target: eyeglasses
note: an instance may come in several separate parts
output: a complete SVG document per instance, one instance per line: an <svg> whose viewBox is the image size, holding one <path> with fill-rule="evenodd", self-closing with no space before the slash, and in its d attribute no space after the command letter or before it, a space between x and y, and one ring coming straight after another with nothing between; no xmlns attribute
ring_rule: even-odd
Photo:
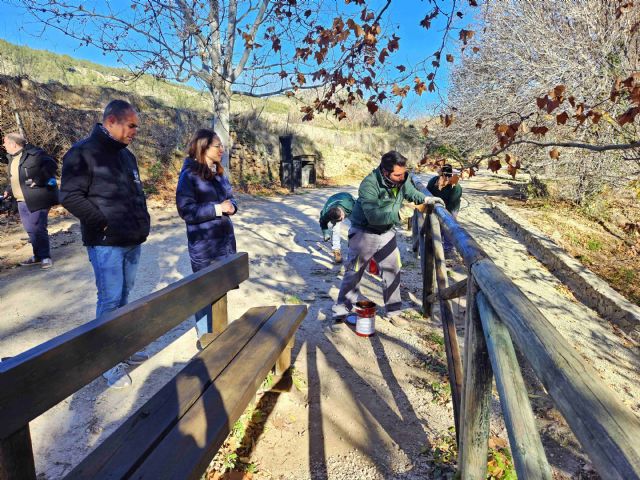
<svg viewBox="0 0 640 480"><path fill-rule="evenodd" d="M224 149L224 146L221 144L212 144L209 146L215 148L220 149Z"/></svg>

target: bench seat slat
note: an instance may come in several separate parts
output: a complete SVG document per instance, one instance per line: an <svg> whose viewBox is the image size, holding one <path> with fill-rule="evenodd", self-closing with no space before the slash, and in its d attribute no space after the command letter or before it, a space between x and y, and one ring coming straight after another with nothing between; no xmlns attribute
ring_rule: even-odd
<svg viewBox="0 0 640 480"><path fill-rule="evenodd" d="M169 432L135 472L126 478L155 480L168 479L199 479L204 472L216 452L221 446L233 425L242 414L254 396L257 390L294 334L306 314L307 309L305 305L281 306L276 312L208 388L202 396ZM215 342L209 346L215 347Z"/></svg>
<svg viewBox="0 0 640 480"><path fill-rule="evenodd" d="M251 308L241 317L229 325L208 348L198 354L173 378L131 416L72 471L66 478L107 479L120 479L133 469L178 421L200 397L212 380L217 377L276 310L275 306Z"/></svg>
<svg viewBox="0 0 640 480"><path fill-rule="evenodd" d="M0 363L0 438L5 438L89 383L107 370L185 321L193 312L218 299L249 277L248 257L247 253L239 253L214 262L208 267L130 304L59 336L11 359Z"/></svg>

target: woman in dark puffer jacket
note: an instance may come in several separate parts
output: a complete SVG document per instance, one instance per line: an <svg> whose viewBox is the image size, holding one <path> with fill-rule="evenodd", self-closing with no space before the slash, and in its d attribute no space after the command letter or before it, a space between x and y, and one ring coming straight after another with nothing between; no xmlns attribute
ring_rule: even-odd
<svg viewBox="0 0 640 480"><path fill-rule="evenodd" d="M233 225L229 217L237 212L237 204L233 196L231 184L225 176L221 161L224 149L220 139L213 130L201 129L195 133L188 146L188 156L185 160L180 175L176 192L176 203L179 214L186 223L189 253L193 272L196 272L208 266L212 261L237 252ZM212 332L212 318L211 305L195 313L198 340L205 333Z"/></svg>

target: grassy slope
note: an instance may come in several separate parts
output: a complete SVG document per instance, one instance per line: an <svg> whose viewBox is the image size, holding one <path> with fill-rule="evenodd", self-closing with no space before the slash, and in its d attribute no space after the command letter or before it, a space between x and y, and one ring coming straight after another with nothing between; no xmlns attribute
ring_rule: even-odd
<svg viewBox="0 0 640 480"><path fill-rule="evenodd" d="M266 151L277 152L278 135L293 133L300 139L300 153L315 153L321 155L325 164L325 176L340 180L360 177L372 167L382 153L391 149L397 149L416 161L422 154L422 141L417 129L387 112L382 112L373 123L364 106L352 109L349 120L338 122L331 117L319 117L311 122L302 122L298 101L283 96L259 99L236 95L232 100L232 115L236 117L235 128L239 134L248 128L260 133L243 138L262 148L261 141ZM26 76L36 82L45 84L58 83L73 90L77 89L80 96L87 94L87 87L104 88L154 99L160 104L175 109L193 110L203 117L209 115L210 99L206 93L185 85L161 81L147 75L143 76L134 83L123 81L129 73L126 69L113 68L63 55L16 45L0 40L0 74L12 76ZM66 89L65 95L71 103L75 93ZM384 126L371 126L376 123Z"/></svg>

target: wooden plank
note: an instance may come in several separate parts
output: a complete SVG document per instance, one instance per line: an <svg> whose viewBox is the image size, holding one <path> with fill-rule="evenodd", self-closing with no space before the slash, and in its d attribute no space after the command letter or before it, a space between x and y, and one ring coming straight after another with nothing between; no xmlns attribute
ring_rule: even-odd
<svg viewBox="0 0 640 480"><path fill-rule="evenodd" d="M466 266L469 267L487 256L477 243L458 223L451 215L444 206L436 205L434 212L441 221L441 226L443 230L451 239L457 251L462 257Z"/></svg>
<svg viewBox="0 0 640 480"><path fill-rule="evenodd" d="M103 373L184 321L195 311L221 297L248 277L248 257L246 253L240 253L215 262L210 266L171 285L57 337L15 357L0 363L0 438L5 438Z"/></svg>
<svg viewBox="0 0 640 480"><path fill-rule="evenodd" d="M459 440L462 385L462 366L455 325L452 309L449 301L440 299L439 303L443 329L449 376L452 394L452 399L457 437ZM436 278L439 292L444 290L448 287L448 283L440 225L434 212L430 216L430 224L435 263Z"/></svg>
<svg viewBox="0 0 640 480"><path fill-rule="evenodd" d="M591 460L595 468L603 478L625 480L640 478L640 421L599 379L597 372L581 357L523 293L489 259L479 261L472 267L473 274L490 304L507 327L514 342L527 359Z"/></svg>
<svg viewBox="0 0 640 480"><path fill-rule="evenodd" d="M251 308L242 317L235 321L210 344L212 348L206 348L195 357L172 379L90 454L69 474L68 478L115 479L123 478L136 468L163 437L198 400L204 391L245 346L276 310L274 306Z"/></svg>
<svg viewBox="0 0 640 480"><path fill-rule="evenodd" d="M277 311L205 392L198 402L189 410L141 465L129 478L154 480L171 479L199 479L222 444L236 420L240 417L276 360L295 333L307 310L305 305L282 306Z"/></svg>
<svg viewBox="0 0 640 480"><path fill-rule="evenodd" d="M213 333L220 333L226 329L228 324L228 318L227 297L226 293L225 295L212 304L212 325Z"/></svg>
<svg viewBox="0 0 640 480"><path fill-rule="evenodd" d="M431 317L432 306L426 299L434 293L434 288L435 284L434 279L434 257L433 244L431 234L430 218L427 214L424 219L420 237L420 246L421 268L423 277L422 280L422 309L423 317L427 318Z"/></svg>
<svg viewBox="0 0 640 480"><path fill-rule="evenodd" d="M414 210L414 213L411 219L412 241L412 251L415 253L419 253L420 241L420 235L424 222L425 216L417 210Z"/></svg>
<svg viewBox="0 0 640 480"><path fill-rule="evenodd" d="M483 293L479 291L477 303L483 329L496 379L497 387L500 395L503 413L509 436L511 451L513 457L518 479L552 479L552 472L546 457L529 400L526 388L510 335L505 325L500 321ZM482 465L485 470L487 465Z"/></svg>
<svg viewBox="0 0 640 480"><path fill-rule="evenodd" d="M470 275L468 279L466 316L463 396L461 409L463 413L461 421L459 467L461 471L461 478L465 480L472 480L486 477L491 404L491 391L493 378L491 364L476 302L477 286Z"/></svg>
<svg viewBox="0 0 640 480"><path fill-rule="evenodd" d="M467 289L467 278L459 281L454 284L449 286L444 290L442 292L434 293L428 296L427 301L430 303L434 303L440 299L447 300L451 300L466 295Z"/></svg>
<svg viewBox="0 0 640 480"><path fill-rule="evenodd" d="M0 440L0 480L36 480L36 473L29 427L27 424L22 428L5 439Z"/></svg>

